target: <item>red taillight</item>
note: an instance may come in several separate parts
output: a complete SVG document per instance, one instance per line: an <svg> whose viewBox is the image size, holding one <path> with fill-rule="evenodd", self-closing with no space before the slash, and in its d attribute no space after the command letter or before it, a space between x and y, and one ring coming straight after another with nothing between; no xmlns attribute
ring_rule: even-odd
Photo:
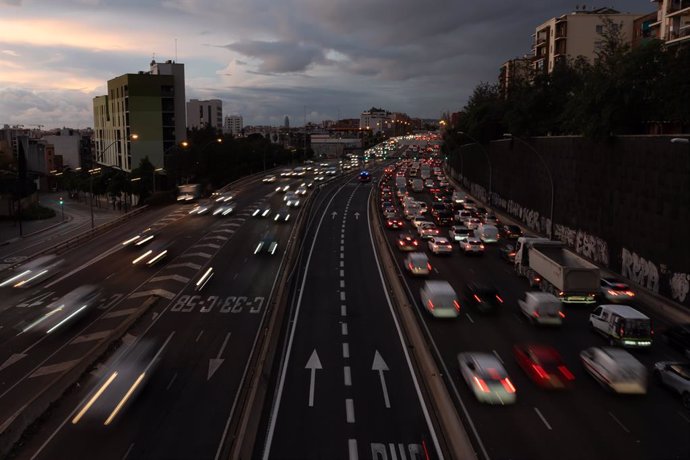
<svg viewBox="0 0 690 460"><path fill-rule="evenodd" d="M496 299L501 303L504 303L503 299L497 294L496 296L495 294Z"/></svg>
<svg viewBox="0 0 690 460"><path fill-rule="evenodd" d="M516 392L515 388L510 380L506 377L507 378L502 379L501 382L505 389L508 393L514 393Z"/></svg>
<svg viewBox="0 0 690 460"><path fill-rule="evenodd" d="M414 267L412 263L408 263L410 264L408 266L410 270L413 270Z"/></svg>
<svg viewBox="0 0 690 460"><path fill-rule="evenodd" d="M454 300L453 303L456 310L457 311L459 312L460 310L460 305L457 300Z"/></svg>
<svg viewBox="0 0 690 460"><path fill-rule="evenodd" d="M535 277L534 280L534 282L538 282L537 283L541 281L541 278L539 277Z"/></svg>
<svg viewBox="0 0 690 460"><path fill-rule="evenodd" d="M482 244L478 247L480 247L480 249L484 249L484 245Z"/></svg>
<svg viewBox="0 0 690 460"><path fill-rule="evenodd" d="M511 252L507 255L510 257L514 257L515 256L515 252Z"/></svg>
<svg viewBox="0 0 690 460"><path fill-rule="evenodd" d="M541 366L536 364L532 364L532 367L539 377L543 379L547 379L549 378L548 375Z"/></svg>
<svg viewBox="0 0 690 460"><path fill-rule="evenodd" d="M432 266L429 264L431 263L427 263L427 266L428 270L432 271L430 270L432 270Z"/></svg>
<svg viewBox="0 0 690 460"><path fill-rule="evenodd" d="M536 318L539 318L540 315L539 314L537 311L534 311L533 314Z"/></svg>
<svg viewBox="0 0 690 460"><path fill-rule="evenodd" d="M574 380L575 378L574 376L565 365L560 365L559 367L558 365L558 370L562 373L565 378L570 381Z"/></svg>
<svg viewBox="0 0 690 460"><path fill-rule="evenodd" d="M482 392L487 393L489 392L489 389L487 385L484 380L474 376L474 380L476 384Z"/></svg>
<svg viewBox="0 0 690 460"><path fill-rule="evenodd" d="M418 241L414 240L413 243L414 246L417 246L418 245Z"/></svg>
<svg viewBox="0 0 690 460"><path fill-rule="evenodd" d="M636 294L632 291L626 291L626 294L631 297L634 297L635 295Z"/></svg>
<svg viewBox="0 0 690 460"><path fill-rule="evenodd" d="M560 311L558 313L561 318L565 318L565 316L564 312Z"/></svg>
<svg viewBox="0 0 690 460"><path fill-rule="evenodd" d="M477 302L481 303L481 300L479 296L475 294L474 293L473 297Z"/></svg>
<svg viewBox="0 0 690 460"><path fill-rule="evenodd" d="M428 305L430 309L431 310L433 311L434 310L434 306L432 301L431 300L430 298L428 301Z"/></svg>

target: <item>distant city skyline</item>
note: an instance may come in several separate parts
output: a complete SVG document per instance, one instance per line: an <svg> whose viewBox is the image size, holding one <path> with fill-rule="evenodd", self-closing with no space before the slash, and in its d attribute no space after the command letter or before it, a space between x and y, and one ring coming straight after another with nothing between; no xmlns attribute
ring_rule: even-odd
<svg viewBox="0 0 690 460"><path fill-rule="evenodd" d="M213 2L209 0L166 0L156 1L56 0L48 3L17 0L0 0L0 124L42 125L46 128L84 128L93 126L92 97L105 94L107 81L123 74L148 70L149 62L171 59L186 65L186 99L222 99L224 114L242 114L245 125L282 125L286 115L294 126L342 118L358 118L360 113L374 106L431 120L460 109L480 81L495 82L503 61L530 52L533 29L550 17L573 11L576 6L563 0L536 0L528 3L508 0L486 4L467 4L451 0L440 0L432 6L409 0L396 1L334 0L326 4L313 0ZM607 6L623 11L645 13L655 10L647 0L621 0Z"/></svg>

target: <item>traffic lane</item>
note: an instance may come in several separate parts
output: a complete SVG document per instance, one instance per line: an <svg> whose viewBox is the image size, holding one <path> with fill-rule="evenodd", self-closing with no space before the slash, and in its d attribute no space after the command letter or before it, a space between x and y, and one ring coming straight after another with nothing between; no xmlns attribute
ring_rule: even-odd
<svg viewBox="0 0 690 460"><path fill-rule="evenodd" d="M236 234L210 264L220 263L218 271L221 276L210 282L204 296L196 297L192 282L183 294L174 300L166 314L160 316L146 336L160 340L174 330L175 335L156 374L164 377L154 377L145 390L150 395L143 404L137 402L131 416L135 423L121 423L107 432L107 440L91 433L94 445L101 449L115 441L110 451L119 452L127 448L132 455L190 458L199 454L205 444L207 451L202 457L215 455L215 445L224 427L226 412L218 411L218 406L227 403L228 411L235 393L229 389L237 386L256 332L262 302L256 301L260 293L267 297L274 281L265 274L278 271L279 257L267 260L244 262L252 255L246 241L251 233L256 234L265 222L249 221L247 235ZM56 445L70 445L70 433L61 433L51 445L45 458L49 458ZM205 424L196 424L194 414L200 412L217 415L215 423L207 419ZM200 401L188 390L206 387L205 393L219 396ZM234 357L213 370L211 361L226 355ZM221 274L230 272L241 273L246 278L226 279ZM164 399L173 388L181 389L170 400ZM199 353L216 352L217 345L219 354L199 357ZM189 347L193 343L207 343L203 348ZM159 406L169 408L157 418ZM131 442L129 447L118 445L124 441ZM224 250L238 257L225 257ZM93 452L87 445L83 453ZM228 291L228 285L234 286L237 290ZM190 433L192 439L199 442L189 443ZM185 439L183 446L176 441ZM254 300L239 302L243 298ZM256 277L260 271L264 276Z"/></svg>
<svg viewBox="0 0 690 460"><path fill-rule="evenodd" d="M345 285L347 316L342 318L341 331L334 331L350 344L352 383L355 413L362 413L356 424L356 439L365 452L370 445L372 450L385 446L403 444L407 448L421 452L423 442L431 452L435 448L422 409L422 405L403 351L398 329L394 321L375 258L367 217L368 201L371 188L368 184L357 187L350 204L345 227Z"/></svg>
<svg viewBox="0 0 690 460"><path fill-rule="evenodd" d="M516 300L521 297L526 287L525 283L512 273L501 269L502 263L491 246L483 258L468 258L455 254L449 258L429 257L441 274L453 274L448 279L459 294L462 290L465 279L477 279L492 282L500 289L505 301L503 312L496 316L480 316L468 309L465 302L465 311L472 316L465 318L473 325L465 332L458 334L450 323L447 331L442 331L437 322L427 318L430 329L449 369L457 369L456 352L472 350L495 351L506 361L506 367L518 390L518 401L537 408L528 418L550 431L546 425L563 427L565 435L559 437L560 442L569 439L573 446L590 447L589 455L600 455L602 450L598 442L587 444L582 439L595 440L605 432L609 439L621 438L626 434L610 415L592 420L591 411L602 404L602 390L584 371L579 363L579 351L590 346L603 344L587 332L587 317L590 307L566 309L568 315L564 327L557 329L535 328L522 320L517 308ZM553 405L552 397L556 397L541 391L525 376L512 357L512 344L533 341L550 344L560 350L566 363L576 376L577 383L573 393L578 395L578 403L550 413L547 408ZM653 407L664 406L669 410L673 408L673 401L666 398L663 402L649 395L645 399ZM542 440L537 445L546 447L545 456L562 447L561 443L551 446ZM576 431L570 429L573 417L589 421ZM507 430L524 429L517 419L514 423L506 416ZM469 398L474 399L463 381L458 383L459 390ZM662 356L646 353L650 363ZM490 447L504 445L497 440L485 443ZM418 280L410 282L416 292L422 282ZM670 426L670 432L678 434L679 428ZM612 407L612 413L620 412L620 407ZM620 443L626 442L632 448L629 439L621 439ZM487 411L476 407L475 412ZM546 412L546 423L541 419ZM575 398L565 398L566 403ZM524 433L516 439L524 439ZM482 421L481 416L472 415Z"/></svg>
<svg viewBox="0 0 690 460"><path fill-rule="evenodd" d="M275 429L270 448L270 458L345 458L349 428L346 418L343 366L343 347L341 342L333 340L335 330L339 332L341 318L339 285L340 255L339 232L343 221L331 217L330 199L322 201L314 213L316 226L323 217L321 226L311 240L314 244L303 284L298 282L304 289L300 291L298 303L300 310L286 372L280 408L275 421ZM307 368L314 352L318 356L320 367L314 364ZM295 420L300 422L301 429L295 430ZM307 244L303 247L309 252L312 244Z"/></svg>

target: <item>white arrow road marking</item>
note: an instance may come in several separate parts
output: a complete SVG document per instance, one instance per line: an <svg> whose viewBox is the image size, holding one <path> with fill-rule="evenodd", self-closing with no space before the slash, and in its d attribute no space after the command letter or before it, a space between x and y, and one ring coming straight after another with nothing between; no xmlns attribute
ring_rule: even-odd
<svg viewBox="0 0 690 460"><path fill-rule="evenodd" d="M309 407L313 407L314 403L315 376L317 369L322 369L322 365L320 361L317 353L315 348L304 369L308 369L311 371L310 378L309 401Z"/></svg>
<svg viewBox="0 0 690 460"><path fill-rule="evenodd" d="M224 361L224 359L220 358L224 350L231 335L231 332L228 332L216 357L209 360L209 368L207 378L207 380L211 380L210 379L218 369Z"/></svg>
<svg viewBox="0 0 690 460"><path fill-rule="evenodd" d="M8 367L29 355L22 353L15 353L10 356L1 366L0 364L0 371Z"/></svg>
<svg viewBox="0 0 690 460"><path fill-rule="evenodd" d="M168 269L179 268L189 268L195 270L199 270L201 267L201 265L196 264L188 262L186 263L180 263L167 266Z"/></svg>
<svg viewBox="0 0 690 460"><path fill-rule="evenodd" d="M332 219L335 219L336 215L337 217L337 212L333 211L331 214Z"/></svg>
<svg viewBox="0 0 690 460"><path fill-rule="evenodd" d="M170 300L171 300L176 296L173 293L162 289L153 289L155 290L141 291L132 294L127 298L149 297L147 296L155 295Z"/></svg>
<svg viewBox="0 0 690 460"><path fill-rule="evenodd" d="M385 379L383 372L389 370L387 365L378 351L376 349L374 360L372 366L372 370L378 371L380 378L386 408L390 408L390 402L386 384Z"/></svg>
<svg viewBox="0 0 690 460"><path fill-rule="evenodd" d="M190 279L190 278L178 275L167 275L165 276L161 276L155 277L150 280L149 279L149 283L152 283L160 281L172 280L177 281L183 283L187 283Z"/></svg>
<svg viewBox="0 0 690 460"><path fill-rule="evenodd" d="M355 212L354 215L357 221L359 218L360 214L359 212Z"/></svg>
<svg viewBox="0 0 690 460"><path fill-rule="evenodd" d="M198 256L200 257L207 258L207 259L212 257L212 255L207 253L201 252L195 252L193 253L183 254L182 257L194 257Z"/></svg>

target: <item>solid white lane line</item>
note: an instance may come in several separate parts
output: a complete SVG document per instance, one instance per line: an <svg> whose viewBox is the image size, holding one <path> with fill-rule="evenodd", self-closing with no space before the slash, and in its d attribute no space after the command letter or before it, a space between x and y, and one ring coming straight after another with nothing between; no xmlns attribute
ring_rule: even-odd
<svg viewBox="0 0 690 460"><path fill-rule="evenodd" d="M548 430L552 430L552 428L543 415L536 406L534 409L537 414L542 421L548 429Z"/></svg>
<svg viewBox="0 0 690 460"><path fill-rule="evenodd" d="M492 350L492 352L501 363L504 364L504 362L496 350Z"/></svg>
<svg viewBox="0 0 690 460"><path fill-rule="evenodd" d="M342 291L340 293L340 299L341 301L345 301L346 299L345 293L346 292Z"/></svg>
<svg viewBox="0 0 690 460"><path fill-rule="evenodd" d="M342 279L345 275L344 274L344 270L341 269L339 273L339 274Z"/></svg>
<svg viewBox="0 0 690 460"><path fill-rule="evenodd" d="M351 370L350 366L345 366L344 369L344 385L347 386L351 386L352 384L351 374Z"/></svg>
<svg viewBox="0 0 690 460"><path fill-rule="evenodd" d="M341 305L341 316L345 317L346 315L347 317L347 309L346 305Z"/></svg>
<svg viewBox="0 0 690 460"><path fill-rule="evenodd" d="M467 317L471 323L474 323L474 321L470 315L469 313L465 313Z"/></svg>
<svg viewBox="0 0 690 460"><path fill-rule="evenodd" d="M356 439L348 439L348 442L349 460L358 460L357 443Z"/></svg>
<svg viewBox="0 0 690 460"><path fill-rule="evenodd" d="M122 458L122 460L126 460L131 452L134 446L134 443L131 443L129 447L125 453Z"/></svg>
<svg viewBox="0 0 690 460"><path fill-rule="evenodd" d="M435 266L433 269L435 272L436 273L438 274L439 272L437 268Z"/></svg>
<svg viewBox="0 0 690 460"><path fill-rule="evenodd" d="M344 262L342 259L340 262L340 267L344 267Z"/></svg>
<svg viewBox="0 0 690 460"><path fill-rule="evenodd" d="M195 340L195 342L198 342L204 331L205 330L201 330L197 336Z"/></svg>
<svg viewBox="0 0 690 460"><path fill-rule="evenodd" d="M166 390L169 390L173 384L176 379L178 374L176 373L175 373L166 387Z"/></svg>
<svg viewBox="0 0 690 460"><path fill-rule="evenodd" d="M350 357L349 348L349 343L346 342L342 344L342 348L343 358L348 358Z"/></svg>
<svg viewBox="0 0 690 460"><path fill-rule="evenodd" d="M344 243L344 239L341 238L340 243L342 246Z"/></svg>
<svg viewBox="0 0 690 460"><path fill-rule="evenodd" d="M341 279L340 282L340 288L344 288L345 286L345 281Z"/></svg>
<svg viewBox="0 0 690 460"><path fill-rule="evenodd" d="M349 398L345 400L346 408L346 417L347 423L355 423L355 418L353 401L354 400Z"/></svg>
<svg viewBox="0 0 690 460"><path fill-rule="evenodd" d="M344 254L342 251L340 254L340 258L343 259L344 259Z"/></svg>
<svg viewBox="0 0 690 460"><path fill-rule="evenodd" d="M608 412L609 414L626 433L630 433L630 431L612 412Z"/></svg>
<svg viewBox="0 0 690 460"><path fill-rule="evenodd" d="M340 249L341 252L344 251L344 245L342 245L341 244Z"/></svg>
<svg viewBox="0 0 690 460"><path fill-rule="evenodd" d="M343 336L347 336L348 334L348 324L344 322L342 323L341 324L341 333Z"/></svg>

